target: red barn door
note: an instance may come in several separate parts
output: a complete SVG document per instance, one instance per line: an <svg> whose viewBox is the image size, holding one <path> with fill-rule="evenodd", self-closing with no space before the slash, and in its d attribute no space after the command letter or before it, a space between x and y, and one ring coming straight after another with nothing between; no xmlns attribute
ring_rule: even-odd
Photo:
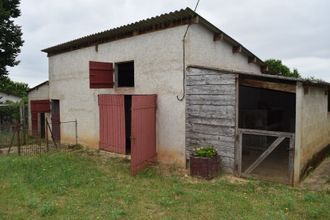
<svg viewBox="0 0 330 220"><path fill-rule="evenodd" d="M137 96L132 96L132 119L131 156L131 171L134 176L136 174L156 158L156 95L139 95Z"/></svg>
<svg viewBox="0 0 330 220"><path fill-rule="evenodd" d="M32 135L35 136L39 136L39 126L41 127L43 126L39 125L38 115L40 113L50 112L50 101L48 100L31 100L30 105L31 112L32 130Z"/></svg>
<svg viewBox="0 0 330 220"><path fill-rule="evenodd" d="M98 98L99 105L100 137L100 144L99 142L100 149L116 153L125 154L126 145L125 134L125 118L124 99L124 95L99 95Z"/></svg>

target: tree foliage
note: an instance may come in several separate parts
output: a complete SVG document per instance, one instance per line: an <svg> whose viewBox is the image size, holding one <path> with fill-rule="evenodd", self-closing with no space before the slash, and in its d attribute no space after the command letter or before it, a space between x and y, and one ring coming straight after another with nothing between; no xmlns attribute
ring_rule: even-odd
<svg viewBox="0 0 330 220"><path fill-rule="evenodd" d="M15 82L11 80L7 77L0 77L0 91L9 94L14 95L19 97L23 97L27 96L27 93L29 88L27 84L26 83L16 82Z"/></svg>
<svg viewBox="0 0 330 220"><path fill-rule="evenodd" d="M269 59L264 62L267 64L270 73L272 74L285 76L289 77L300 78L301 76L298 71L297 69L293 69L293 71L289 70L291 69L287 67L287 66L283 64L281 60L275 59Z"/></svg>
<svg viewBox="0 0 330 220"><path fill-rule="evenodd" d="M14 18L20 17L20 10L19 8L20 0L0 0L0 78L4 76L8 75L7 66L13 67L19 63L16 59L19 53L20 53L20 49L23 44L21 27L14 24Z"/></svg>
<svg viewBox="0 0 330 220"><path fill-rule="evenodd" d="M11 122L12 122L13 119L17 121L21 120L20 119L20 107L23 103L24 105L24 100L21 101L16 103L8 101L5 106L0 106L0 124L4 122L4 121Z"/></svg>

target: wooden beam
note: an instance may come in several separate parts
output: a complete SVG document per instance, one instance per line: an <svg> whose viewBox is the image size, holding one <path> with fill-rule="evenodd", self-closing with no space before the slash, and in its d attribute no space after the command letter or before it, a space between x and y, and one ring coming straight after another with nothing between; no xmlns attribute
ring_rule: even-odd
<svg viewBox="0 0 330 220"><path fill-rule="evenodd" d="M257 59L254 55L253 57L248 57L248 63L257 63Z"/></svg>
<svg viewBox="0 0 330 220"><path fill-rule="evenodd" d="M270 70L269 69L267 65L264 65L260 66L260 70L262 73L266 73Z"/></svg>
<svg viewBox="0 0 330 220"><path fill-rule="evenodd" d="M292 93L296 93L296 87L295 85L279 83L270 82L266 81L262 81L250 79L240 79L240 85L252 87L259 88L267 89L284 92Z"/></svg>
<svg viewBox="0 0 330 220"><path fill-rule="evenodd" d="M197 16L193 18L192 21L193 24L198 24L200 20L199 16Z"/></svg>
<svg viewBox="0 0 330 220"><path fill-rule="evenodd" d="M266 158L272 152L273 152L276 147L278 147L285 138L286 137L278 137L269 147L266 151L263 152L257 160L244 171L244 173L249 174Z"/></svg>
<svg viewBox="0 0 330 220"><path fill-rule="evenodd" d="M134 30L132 34L132 36L136 36L139 35L139 30Z"/></svg>
<svg viewBox="0 0 330 220"><path fill-rule="evenodd" d="M267 136L278 137L282 137L293 138L295 134L295 133L286 132L270 131L266 130L250 129L244 129L240 128L238 129L240 133L252 135Z"/></svg>
<svg viewBox="0 0 330 220"><path fill-rule="evenodd" d="M234 53L241 53L242 51L242 46L238 45L240 46L233 46L232 51Z"/></svg>
<svg viewBox="0 0 330 220"><path fill-rule="evenodd" d="M214 36L214 41L215 41L222 40L220 41L224 40L224 34L222 33L215 33Z"/></svg>

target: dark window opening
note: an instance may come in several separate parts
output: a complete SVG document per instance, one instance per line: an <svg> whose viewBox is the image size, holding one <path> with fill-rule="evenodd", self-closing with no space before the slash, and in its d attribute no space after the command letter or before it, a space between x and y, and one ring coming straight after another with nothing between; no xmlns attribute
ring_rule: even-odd
<svg viewBox="0 0 330 220"><path fill-rule="evenodd" d="M134 63L132 60L131 62L127 62L119 63L116 64L117 78L117 86L120 87L134 87Z"/></svg>
<svg viewBox="0 0 330 220"><path fill-rule="evenodd" d="M130 155L131 151L131 118L132 96L130 95L125 95L124 103L125 107L125 127L126 145L126 154L129 155Z"/></svg>
<svg viewBox="0 0 330 220"><path fill-rule="evenodd" d="M240 86L239 105L239 128L254 129L274 131L291 132L295 132L295 111L296 101L295 94L291 93L277 91L258 88L249 87L245 86Z"/></svg>

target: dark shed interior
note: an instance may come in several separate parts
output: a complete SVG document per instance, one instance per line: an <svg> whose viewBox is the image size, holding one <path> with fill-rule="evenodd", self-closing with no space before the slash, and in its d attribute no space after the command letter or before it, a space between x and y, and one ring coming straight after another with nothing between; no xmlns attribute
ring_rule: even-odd
<svg viewBox="0 0 330 220"><path fill-rule="evenodd" d="M278 91L267 89L250 87L241 85L239 88L239 128L244 129L250 129L281 132L295 132L295 105L296 101L295 94L293 93ZM290 140L286 137L279 146L266 157L250 174L256 176L273 181L288 183L289 177L289 172L288 168L289 164L289 146ZM242 142L242 172L248 169L269 147L277 138L273 136L258 135L244 134Z"/></svg>

